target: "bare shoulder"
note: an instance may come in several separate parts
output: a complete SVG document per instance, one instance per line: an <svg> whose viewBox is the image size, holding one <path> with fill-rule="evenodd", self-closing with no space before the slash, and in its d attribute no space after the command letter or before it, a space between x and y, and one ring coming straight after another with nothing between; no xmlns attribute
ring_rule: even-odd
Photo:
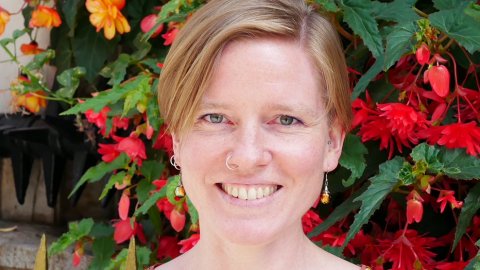
<svg viewBox="0 0 480 270"><path fill-rule="evenodd" d="M315 256L316 261L314 265L319 266L321 267L316 269L334 270L338 269L347 270L361 270L361 267L345 260L327 252L322 249L318 248L317 256Z"/></svg>

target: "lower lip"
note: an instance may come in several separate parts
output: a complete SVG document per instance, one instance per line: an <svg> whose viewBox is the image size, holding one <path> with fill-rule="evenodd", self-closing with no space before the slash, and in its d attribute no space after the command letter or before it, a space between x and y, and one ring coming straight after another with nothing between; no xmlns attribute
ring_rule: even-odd
<svg viewBox="0 0 480 270"><path fill-rule="evenodd" d="M232 205L247 208L263 207L267 205L272 203L281 193L283 189L284 188L278 188L275 192L270 195L269 196L258 199L252 200L245 200L234 197L226 193L222 188L217 185L215 185L215 186L220 194L221 197L228 203Z"/></svg>

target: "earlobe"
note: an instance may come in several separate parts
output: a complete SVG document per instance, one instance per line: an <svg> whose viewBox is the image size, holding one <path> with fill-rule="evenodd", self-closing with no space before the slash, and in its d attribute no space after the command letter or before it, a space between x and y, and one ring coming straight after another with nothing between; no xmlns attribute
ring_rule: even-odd
<svg viewBox="0 0 480 270"><path fill-rule="evenodd" d="M173 151L175 158L175 163L180 166L181 162L180 147L181 143L180 142L180 138L173 133L171 134L172 138L173 146Z"/></svg>

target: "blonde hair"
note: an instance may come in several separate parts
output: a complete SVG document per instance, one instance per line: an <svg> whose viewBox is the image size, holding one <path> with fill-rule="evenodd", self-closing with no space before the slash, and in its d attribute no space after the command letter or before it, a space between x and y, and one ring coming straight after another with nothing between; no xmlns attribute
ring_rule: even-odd
<svg viewBox="0 0 480 270"><path fill-rule="evenodd" d="M301 0L212 0L197 11L178 34L165 60L158 87L158 97L161 114L169 127L169 131L181 136L182 132L189 129L195 121L194 115L206 90L215 69L215 64L222 50L226 44L240 38L249 38L278 37L298 41L305 48L305 52L311 56L320 74L322 88L325 87L324 100L326 108L330 121L335 121L345 130L349 130L351 118L351 105L347 69L341 45L336 31L328 21Z"/></svg>

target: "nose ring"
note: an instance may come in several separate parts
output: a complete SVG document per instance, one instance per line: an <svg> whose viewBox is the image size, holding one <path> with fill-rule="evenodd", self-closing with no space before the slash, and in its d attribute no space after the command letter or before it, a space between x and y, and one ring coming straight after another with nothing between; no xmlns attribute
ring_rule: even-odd
<svg viewBox="0 0 480 270"><path fill-rule="evenodd" d="M225 161L225 164L227 168L231 171L232 171L236 170L239 166L236 164L230 164L229 162L232 156L230 155L228 155Z"/></svg>

